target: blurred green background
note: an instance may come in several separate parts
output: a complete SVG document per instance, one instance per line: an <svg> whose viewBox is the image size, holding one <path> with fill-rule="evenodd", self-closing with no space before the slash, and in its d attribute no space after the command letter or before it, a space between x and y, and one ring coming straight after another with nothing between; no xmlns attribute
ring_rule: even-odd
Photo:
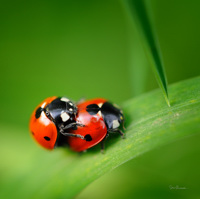
<svg viewBox="0 0 200 199"><path fill-rule="evenodd" d="M33 147L37 147L29 136L28 125L30 114L37 104L47 97L55 95L62 96L67 96L73 100L77 100L83 97L88 98L103 97L120 104L133 97L158 87L147 61L141 45L137 31L121 1L109 0L94 1L90 0L82 1L2 1L0 3L0 65L1 69L0 76L0 91L1 95L0 102L1 106L0 123L1 140L4 140L4 134L9 132L11 140L6 140L7 145L1 146L0 185L4 184L5 180L12 180L12 175L7 175L14 165L12 159L18 165L22 164L15 157L7 156L7 150L12 150L12 135L16 136L16 132L23 136L25 140L17 140L20 147L27 139ZM197 157L200 149L198 145L200 137L196 136L171 144L150 152L125 164L109 174L104 176L90 185L77 198L134 198L154 198L162 196L162 198L199 198L198 188L199 184L199 170L200 163ZM200 29L200 1L173 0L150 0L152 17L160 44L169 84L199 75ZM189 188L186 190L170 190L169 185Z"/></svg>

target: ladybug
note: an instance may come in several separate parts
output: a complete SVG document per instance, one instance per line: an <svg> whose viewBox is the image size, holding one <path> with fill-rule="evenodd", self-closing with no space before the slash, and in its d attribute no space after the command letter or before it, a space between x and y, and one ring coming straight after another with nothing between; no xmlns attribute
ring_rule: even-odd
<svg viewBox="0 0 200 199"><path fill-rule="evenodd" d="M84 137L84 139L82 139L75 137L68 137L68 141L69 147L73 150L78 152L86 150L101 142L102 152L104 149L104 141L106 137L108 137L109 133L114 132L118 132L122 137L124 136L123 132L118 128L122 125L123 127L124 119L123 112L117 106L112 104L106 100L101 98L97 98L97 99L88 100L77 105L78 111L77 115L76 116L76 122L82 124L82 126L77 126L77 129L68 129L68 133L69 132L73 134L77 134Z"/></svg>
<svg viewBox="0 0 200 199"><path fill-rule="evenodd" d="M122 111L117 107L106 100L101 98L90 100L85 101L80 103L76 106L72 101L65 97L58 97L54 96L46 99L35 109L31 117L30 124L30 130L33 136L38 143L44 147L48 149L52 149L58 146L63 146L68 144L71 149L78 152L83 151L101 142L102 144L102 151L104 147L104 139L108 136L110 132L119 132L123 138L123 132L119 128L124 121L124 117Z"/></svg>
<svg viewBox="0 0 200 199"><path fill-rule="evenodd" d="M70 128L75 129L79 126L84 126L76 122L77 107L76 106L72 101L65 97L58 97L54 96L46 99L40 104L36 108L33 113L30 120L30 130L35 140L42 146L47 149L52 149L56 147L57 146L62 145L62 142L65 142L65 137L68 136L72 136L79 137L79 139L84 139L84 137L77 134L69 133L65 131Z"/></svg>

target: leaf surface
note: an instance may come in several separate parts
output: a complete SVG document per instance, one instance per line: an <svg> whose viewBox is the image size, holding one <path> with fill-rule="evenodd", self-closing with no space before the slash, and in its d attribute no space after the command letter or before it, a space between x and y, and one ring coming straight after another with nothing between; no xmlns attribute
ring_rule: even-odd
<svg viewBox="0 0 200 199"><path fill-rule="evenodd" d="M126 121L126 139L121 139L119 135L110 136L106 143L106 149L105 154L100 154L100 146L95 147L82 154L78 154L67 149L57 149L50 152L37 147L30 137L27 129L23 133L18 130L11 127L0 127L2 133L0 149L1 153L1 161L0 170L2 175L0 181L0 197L5 198L13 197L26 198L72 198L90 183L97 179L101 176L128 161L148 151L179 139L199 133L200 125L200 77L192 79L175 84L169 87L171 95L171 107L167 107L163 99L161 91L157 90L143 95L123 103L122 107L125 113Z"/></svg>

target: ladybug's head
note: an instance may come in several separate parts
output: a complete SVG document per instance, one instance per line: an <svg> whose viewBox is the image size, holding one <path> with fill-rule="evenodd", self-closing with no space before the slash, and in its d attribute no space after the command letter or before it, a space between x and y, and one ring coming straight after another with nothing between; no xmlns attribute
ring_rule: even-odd
<svg viewBox="0 0 200 199"><path fill-rule="evenodd" d="M64 125L64 126L74 120L77 113L77 108L75 104L72 101L65 97L59 97L55 99L45 107L46 113L50 120L51 119L55 123L58 128L60 125Z"/></svg>
<svg viewBox="0 0 200 199"><path fill-rule="evenodd" d="M55 99L58 97L50 97L45 100L36 108L31 117L30 124L30 130L33 136L33 137L36 141L38 143L42 146L47 149L53 149L55 145L57 138L57 130L56 126L53 121L50 120L47 116L45 112L45 107Z"/></svg>

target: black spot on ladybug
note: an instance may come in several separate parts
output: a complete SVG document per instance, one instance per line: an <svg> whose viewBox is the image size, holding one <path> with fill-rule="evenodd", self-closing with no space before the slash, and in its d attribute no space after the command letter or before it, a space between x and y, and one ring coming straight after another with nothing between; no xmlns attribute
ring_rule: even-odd
<svg viewBox="0 0 200 199"><path fill-rule="evenodd" d="M98 105L96 104L91 104L86 107L86 111L91 115L96 115L100 109Z"/></svg>
<svg viewBox="0 0 200 199"><path fill-rule="evenodd" d="M44 138L46 141L50 141L50 138L48 136L44 136Z"/></svg>
<svg viewBox="0 0 200 199"><path fill-rule="evenodd" d="M33 136L34 134L34 132L30 132L32 133Z"/></svg>
<svg viewBox="0 0 200 199"><path fill-rule="evenodd" d="M41 114L41 113L43 110L43 108L39 107L36 111L35 116L37 120L40 116Z"/></svg>
<svg viewBox="0 0 200 199"><path fill-rule="evenodd" d="M86 141L92 141L92 138L90 134L86 134L84 137Z"/></svg>

